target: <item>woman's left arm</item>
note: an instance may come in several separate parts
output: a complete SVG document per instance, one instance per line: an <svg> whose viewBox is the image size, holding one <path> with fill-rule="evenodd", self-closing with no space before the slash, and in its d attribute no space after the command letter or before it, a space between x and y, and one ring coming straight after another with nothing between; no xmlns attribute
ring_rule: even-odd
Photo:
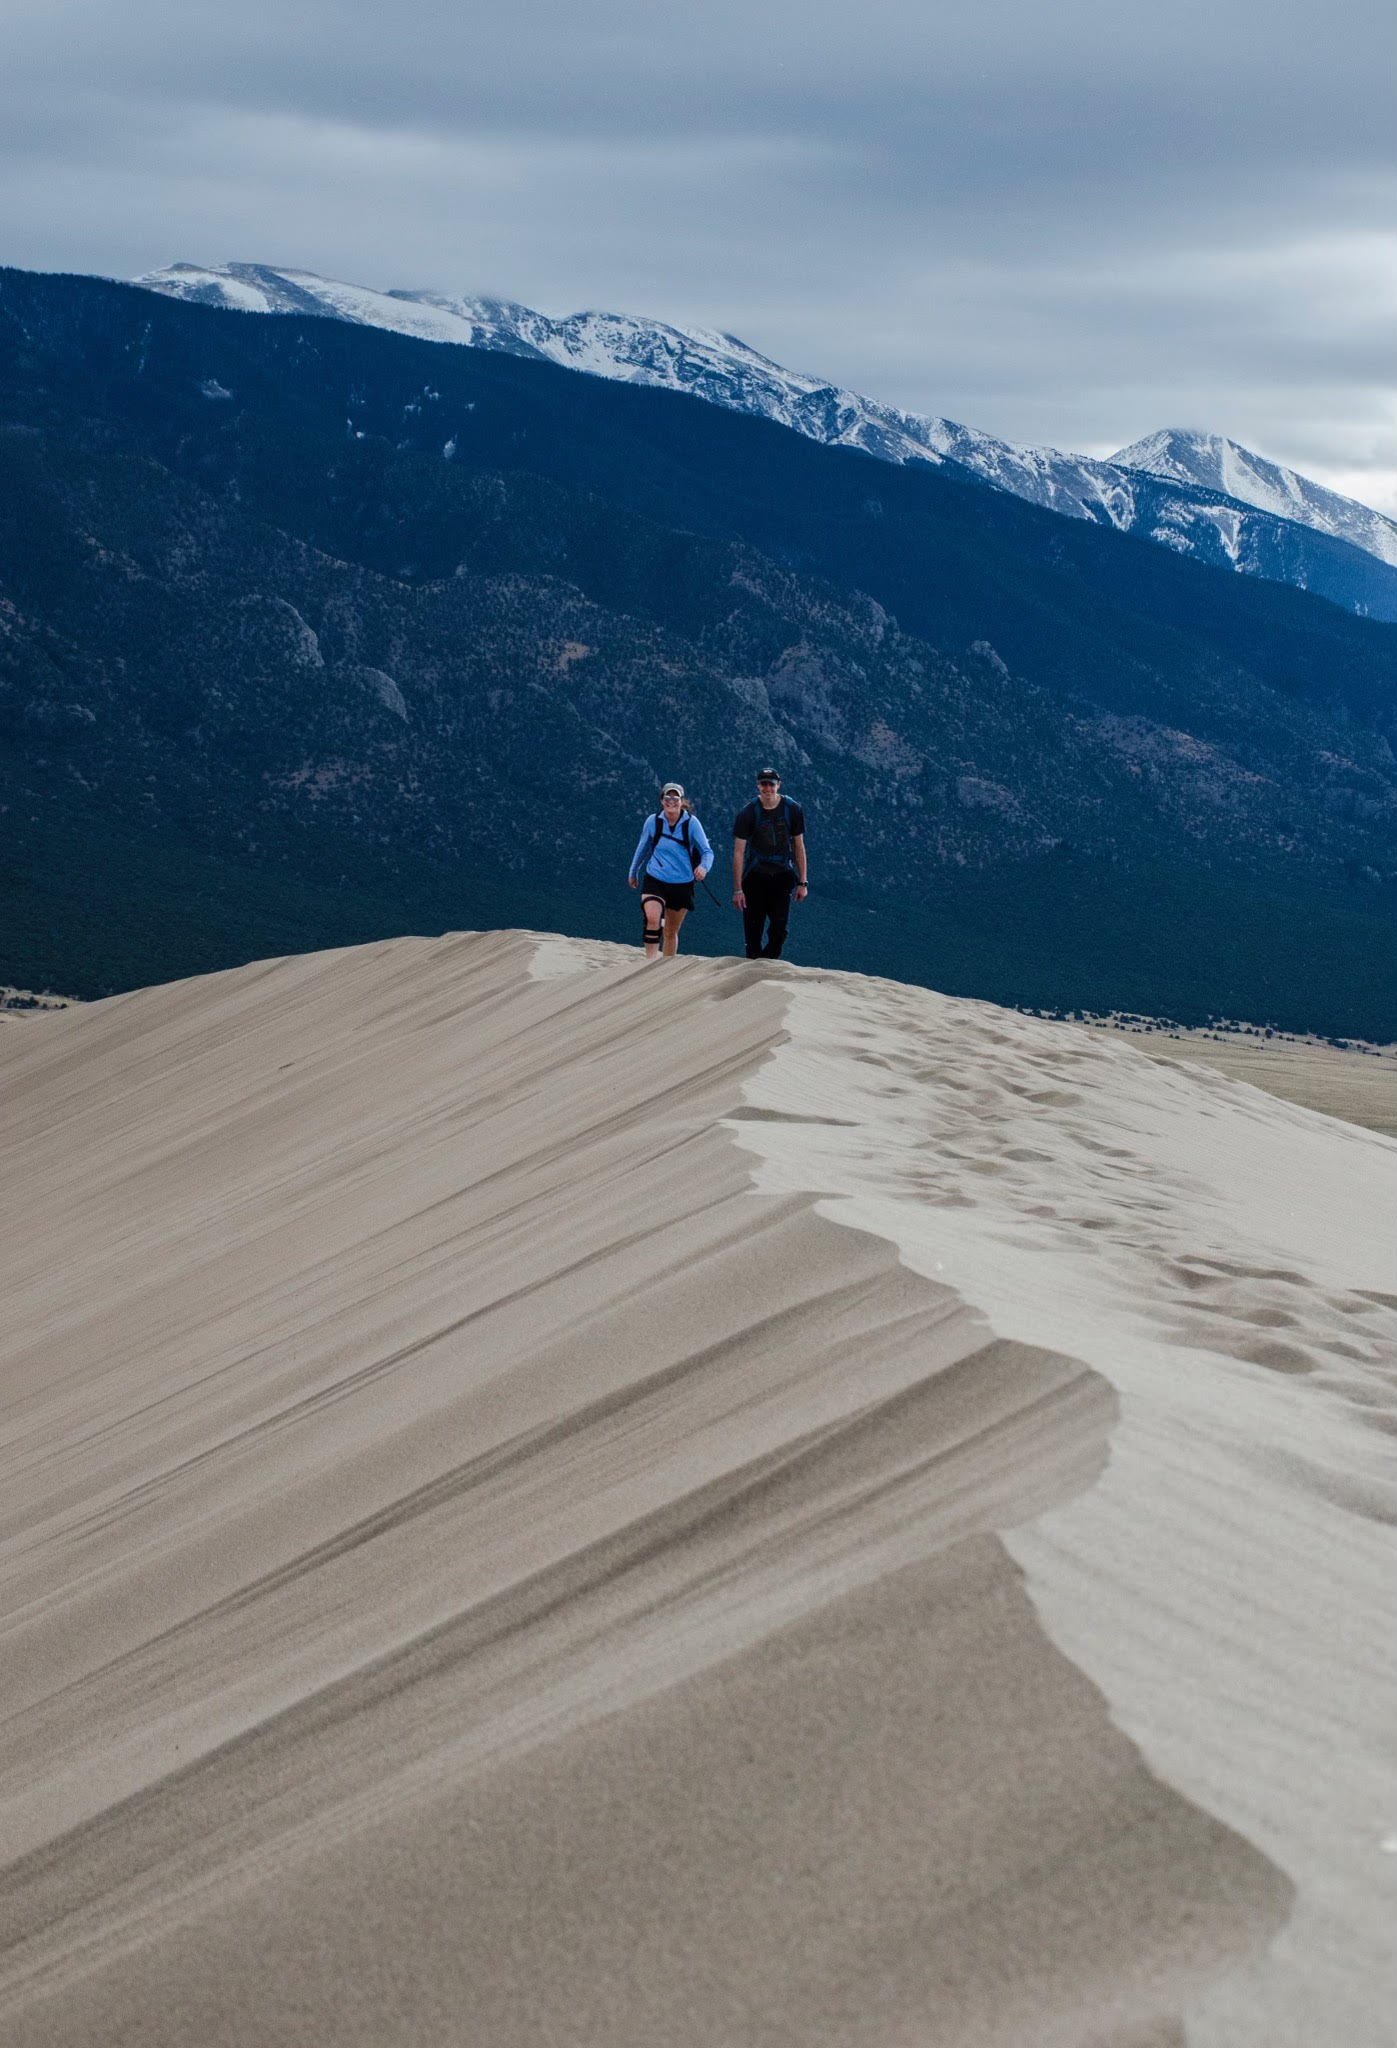
<svg viewBox="0 0 1397 2048"><path fill-rule="evenodd" d="M696 817L692 819L691 829L700 849L701 865L695 870L696 878L702 881L711 868L714 860L714 852L700 821Z"/></svg>

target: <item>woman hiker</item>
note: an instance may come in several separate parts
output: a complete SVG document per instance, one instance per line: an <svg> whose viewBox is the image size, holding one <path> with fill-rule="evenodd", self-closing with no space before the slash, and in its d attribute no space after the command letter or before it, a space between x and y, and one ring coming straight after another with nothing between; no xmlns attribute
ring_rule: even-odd
<svg viewBox="0 0 1397 2048"><path fill-rule="evenodd" d="M703 880L713 863L713 849L679 782L667 782L662 789L660 809L646 820L629 870L629 887L641 889L644 952L647 960L659 958L662 945L665 958L676 955L680 929L695 900L695 879Z"/></svg>

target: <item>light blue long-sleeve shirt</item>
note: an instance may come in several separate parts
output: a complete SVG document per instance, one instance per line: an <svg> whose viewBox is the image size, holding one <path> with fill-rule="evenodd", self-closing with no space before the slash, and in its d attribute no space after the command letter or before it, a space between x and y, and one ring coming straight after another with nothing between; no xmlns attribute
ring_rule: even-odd
<svg viewBox="0 0 1397 2048"><path fill-rule="evenodd" d="M638 878L645 869L658 880L673 882L691 882L694 878L694 866L682 836L683 816L672 829L660 813L661 835L653 853L647 861L646 856L655 832L656 814L651 814L645 821L629 871L631 879ZM690 812L687 819L693 848L698 852L701 865L707 870L711 869L714 859L713 849L698 818Z"/></svg>

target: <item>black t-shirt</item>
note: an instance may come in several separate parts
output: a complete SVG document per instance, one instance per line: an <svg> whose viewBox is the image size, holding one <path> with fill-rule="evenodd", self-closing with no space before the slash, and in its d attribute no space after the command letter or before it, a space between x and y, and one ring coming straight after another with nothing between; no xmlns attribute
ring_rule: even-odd
<svg viewBox="0 0 1397 2048"><path fill-rule="evenodd" d="M805 820L802 807L791 798L783 798L771 811L766 810L757 799L749 803L738 813L734 822L733 837L747 842L744 873L754 867L776 870L793 871L795 867L791 841L805 832Z"/></svg>

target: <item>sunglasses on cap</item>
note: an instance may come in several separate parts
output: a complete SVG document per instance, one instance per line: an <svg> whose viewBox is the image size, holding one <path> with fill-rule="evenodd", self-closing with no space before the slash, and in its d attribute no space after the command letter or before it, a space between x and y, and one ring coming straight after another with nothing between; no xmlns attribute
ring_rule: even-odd
<svg viewBox="0 0 1397 2048"><path fill-rule="evenodd" d="M779 786L779 777L771 777L763 776L758 778L758 786L764 787L768 786L775 787Z"/></svg>

